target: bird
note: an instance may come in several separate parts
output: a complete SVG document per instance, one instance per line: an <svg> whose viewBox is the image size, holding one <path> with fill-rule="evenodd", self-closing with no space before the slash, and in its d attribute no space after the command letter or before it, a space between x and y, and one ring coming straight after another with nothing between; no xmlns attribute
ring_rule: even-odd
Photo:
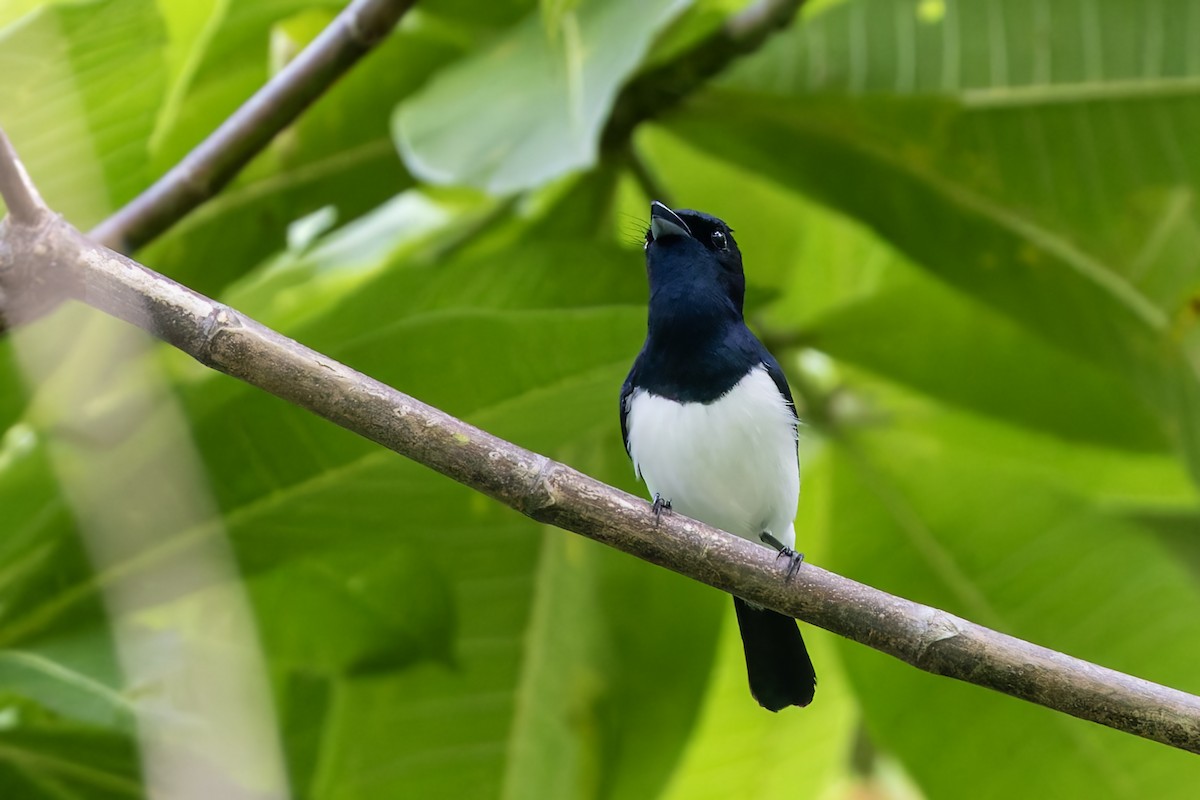
<svg viewBox="0 0 1200 800"><path fill-rule="evenodd" d="M799 420L788 382L778 362L747 326L744 317L745 280L741 254L729 225L715 216L689 209L674 210L653 200L643 247L650 290L646 338L620 391L620 429L637 477L646 483L656 514L679 513L771 548L789 559L789 579L804 559L793 549L800 484L798 445ZM807 706L815 696L816 674L795 619L757 605L734 595L734 604L745 656L751 694L762 707L774 712L790 706Z"/></svg>

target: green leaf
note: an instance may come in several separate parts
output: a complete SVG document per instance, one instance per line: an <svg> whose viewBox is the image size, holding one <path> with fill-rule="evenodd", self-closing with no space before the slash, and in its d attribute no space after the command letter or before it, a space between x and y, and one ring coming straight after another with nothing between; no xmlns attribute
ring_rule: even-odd
<svg viewBox="0 0 1200 800"><path fill-rule="evenodd" d="M209 24L223 0L198 0L194 2L182 3L160 0L158 5L167 33L168 84L178 92L196 66L195 61L203 51L203 39L213 34ZM174 100L168 96L166 100L168 105Z"/></svg>
<svg viewBox="0 0 1200 800"><path fill-rule="evenodd" d="M1194 76L1199 66L1189 50L1188 25L1194 22L1188 0L1160 0L1154 3L1128 4L1096 0L1078 2L1023 0L994 5L948 0L909 3L904 0L836 0L806 5L803 23L769 42L758 54L737 63L727 76L728 83L754 84L781 94L828 93L917 95L969 93L1000 98L1070 98L1077 95L1134 92L1155 93ZM799 46L808 59L794 59ZM1036 36L1018 35L1022 31L1036 31Z"/></svg>
<svg viewBox="0 0 1200 800"><path fill-rule="evenodd" d="M277 691L277 704L281 730L287 731L286 742L288 754L288 783L295 796L315 797L313 781L319 762L326 726L334 698L333 683L325 677L303 672L287 672L279 680L281 686Z"/></svg>
<svg viewBox="0 0 1200 800"><path fill-rule="evenodd" d="M326 314L376 272L396 263L430 263L457 243L465 230L469 232L495 211L493 204L478 197L435 197L415 190L402 193L299 252L284 252L227 289L225 301L249 316L271 318L275 327L292 328L310 318ZM420 286L412 285L409 292L420 291Z"/></svg>
<svg viewBox="0 0 1200 800"><path fill-rule="evenodd" d="M164 30L154 0L99 0L91 3L46 5L0 32L0 120L47 203L76 226L86 229L132 196L146 183L148 143L163 90Z"/></svg>
<svg viewBox="0 0 1200 800"><path fill-rule="evenodd" d="M6 695L13 695L32 700L60 717L81 724L127 734L134 732L134 700L120 690L120 677L106 632L101 626L94 625L67 635L42 641L31 647L0 650L0 683Z"/></svg>
<svg viewBox="0 0 1200 800"><path fill-rule="evenodd" d="M451 598L447 595L445 578L421 550L401 543L382 553L376 548L345 547L317 558L299 558L258 578L251 585L253 600L260 616L272 621L263 629L266 647L276 662L306 673L325 674L379 671L404 667L421 658L451 662L451 643L455 632Z"/></svg>
<svg viewBox="0 0 1200 800"><path fill-rule="evenodd" d="M1200 374L1193 298L1200 285L1200 221L1195 204L1200 163L1179 138L1200 107L1200 65L1189 58L1185 37L1163 34L1143 62L1109 54L1139 52L1145 31L1180 31L1188 5L1182 2L1130 5L1096 2L1053 4L1013 3L993 8L985 4L948 3L944 19L923 25L912 3L861 0L836 5L776 42L729 80L728 89L710 94L672 122L673 130L712 152L816 197L868 223L918 264L1061 346L1118 373L1162 416L1169 434L1200 475ZM1014 36L1011 50L1002 48L1006 31L1031 28L1045 29L1047 38ZM745 132L734 138L726 133L728 118L738 119Z"/></svg>
<svg viewBox="0 0 1200 800"><path fill-rule="evenodd" d="M1145 528L1154 531L1171 550L1192 573L1200 583L1200 511L1195 509L1165 508L1152 508L1134 509L1129 514L1130 519Z"/></svg>
<svg viewBox="0 0 1200 800"><path fill-rule="evenodd" d="M685 11L663 32L648 55L644 69L657 67L675 59L713 33L739 12L746 8L746 4L740 0L692 0Z"/></svg>
<svg viewBox="0 0 1200 800"><path fill-rule="evenodd" d="M0 508L4 508L4 523L0 533L0 616L0 629L22 624L29 614L73 583L85 579L90 569L87 556L73 530L68 511L46 452L45 439L29 423L17 423L8 428L0 442ZM94 625L102 618L102 608L93 597L90 602L81 603L64 622L67 628L82 622ZM60 655L57 660L69 671L89 671L80 664ZM5 645L11 645L24 640L15 640L6 636Z"/></svg>
<svg viewBox="0 0 1200 800"><path fill-rule="evenodd" d="M217 197L193 213L142 254L145 262L200 291L216 294L234 280L246 276L258 263L283 247L289 224L319 209L333 207L340 225L346 225L412 185L392 145L389 129L390 110L396 101L414 91L436 67L461 54L462 43L428 25L403 25L310 108ZM194 143L210 133L222 120L219 111L188 95L178 101L189 116L178 120L172 136ZM218 71L208 77L212 82L241 80ZM238 91L253 91L248 85L231 92L231 101Z"/></svg>
<svg viewBox="0 0 1200 800"><path fill-rule="evenodd" d="M905 273L907 279L859 302L836 310L805 333L805 342L842 362L859 365L946 402L1061 437L1135 450L1168 450L1167 437L1150 409L1117 376L1049 344L980 302L948 288L893 258L889 265L894 276Z"/></svg>
<svg viewBox="0 0 1200 800"><path fill-rule="evenodd" d="M420 5L420 13L443 20L447 23L492 35L499 29L509 26L526 16L538 6L537 0L499 0L485 4L480 4L470 0L429 0Z"/></svg>
<svg viewBox="0 0 1200 800"><path fill-rule="evenodd" d="M1200 655L1200 622L1191 611L1200 600L1200 585L1150 532L1113 514L1085 476L1069 481L1051 478L1069 471L1071 445L1037 439L930 410L903 419L893 428L860 433L838 450L833 513L840 529L855 534L836 538L833 567L867 583L1063 652L1187 691L1200 691L1192 666ZM1033 784L1057 796L1121 797L1132 796L1185 797L1190 793L1188 756L1178 751L974 687L923 674L860 646L844 643L842 651L874 741L898 756L929 797L957 797L968 775L980 797L1010 797ZM1179 500L1194 505L1195 492L1183 491ZM929 726L912 724L916 718L937 721ZM1024 447L1018 456L1009 451L1019 440Z"/></svg>
<svg viewBox="0 0 1200 800"><path fill-rule="evenodd" d="M720 621L731 603L728 596L680 576L659 570L617 552L591 544L604 566L602 590L590 603L599 603L609 657L599 664L607 671L606 692L597 705L603 728L599 764L601 794L615 798L640 798L660 795L682 758L701 711L716 652ZM620 469L629 470L623 452L617 456Z"/></svg>
<svg viewBox="0 0 1200 800"><path fill-rule="evenodd" d="M705 210L723 218L734 230L741 251L748 287L757 287L772 295L771 303L756 304L748 297L747 316L753 321L760 321L767 332L802 331L825 313L877 292L891 280L892 248L855 222L779 185L768 177L724 159L721 154L697 148L665 127L653 125L639 131L636 144L678 205ZM644 219L647 215L646 204L636 209Z"/></svg>
<svg viewBox="0 0 1200 800"><path fill-rule="evenodd" d="M599 742L602 736L602 720L597 708L610 681L604 660L601 615L580 614L580 610L598 599L597 559L589 546L550 529L544 530L527 630L529 645L513 699L512 735L506 745L507 764L501 796L512 798L528 797L577 796L593 794L602 779Z"/></svg>
<svg viewBox="0 0 1200 800"><path fill-rule="evenodd" d="M23 16L32 12L40 7L48 4L46 0L4 0L0 5L0 28L6 27Z"/></svg>
<svg viewBox="0 0 1200 800"><path fill-rule="evenodd" d="M154 165L156 173L164 173L264 84L269 75L270 35L273 26L291 16L312 8L326 8L337 5L330 0L274 0L270 2L236 2L217 0L201 6L208 14L204 17L197 8L185 16L178 12L171 12L174 53L172 60L179 70L155 132Z"/></svg>
<svg viewBox="0 0 1200 800"><path fill-rule="evenodd" d="M85 729L49 725L0 731L0 792L7 798L94 798L98 800L141 797L137 753L128 739Z"/></svg>
<svg viewBox="0 0 1200 800"><path fill-rule="evenodd" d="M0 431L6 431L16 422L23 410L26 401L24 389L11 340L6 336L0 343ZM5 448L6 444L0 441L0 448Z"/></svg>
<svg viewBox="0 0 1200 800"><path fill-rule="evenodd" d="M753 797L761 800L819 796L846 779L848 754L856 716L855 704L840 667L840 658L831 638L810 627L803 627L805 641L818 672L818 694L812 705L802 710L787 710L771 717L749 697L744 651L733 614L723 615L718 656L695 729L687 741L687 748L662 796L667 799Z"/></svg>
<svg viewBox="0 0 1200 800"><path fill-rule="evenodd" d="M749 699L744 652L730 603L726 602L716 660L697 724L663 797L668 800L736 797L773 798L818 797L839 791L850 778L850 755L860 713L842 664L836 636L801 622L801 630L819 676L816 698L809 707L768 714ZM828 455L824 450L803 456L803 492L796 524L799 542L809 560L827 564L832 539L840 535L839 524L831 517L832 481Z"/></svg>
<svg viewBox="0 0 1200 800"><path fill-rule="evenodd" d="M576 7L553 15L559 24L547 31L539 14L530 16L487 49L443 71L424 90L399 107L394 118L395 141L410 171L429 183L474 185L496 195L539 186L568 172L594 164L600 133L617 90L638 66L654 38L686 5L686 0L609 0L584 0Z"/></svg>

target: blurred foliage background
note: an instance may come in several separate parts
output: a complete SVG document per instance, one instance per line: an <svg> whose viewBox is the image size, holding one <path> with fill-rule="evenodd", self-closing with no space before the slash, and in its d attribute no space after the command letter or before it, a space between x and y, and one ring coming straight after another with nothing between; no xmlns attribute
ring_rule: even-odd
<svg viewBox="0 0 1200 800"><path fill-rule="evenodd" d="M1193 0L813 0L791 26L610 153L596 146L616 93L633 74L671 60L746 4L735 0L421 0L393 36L251 164L233 186L137 255L141 261L389 384L507 438L639 494L617 432L616 392L645 332L641 242L650 196L729 220L746 257L749 318L790 373L804 418L799 543L813 563L1055 649L1193 693L1200 692L1200 147L1200 6ZM750 700L730 605L716 591L524 518L348 433L73 307L0 343L0 795L9 798L177 797L832 798L1195 797L1200 771L1195 757L973 687L937 678L806 625L821 683L813 707L769 715ZM50 205L86 230L171 166L323 28L343 4L316 0L0 0L0 118Z"/></svg>

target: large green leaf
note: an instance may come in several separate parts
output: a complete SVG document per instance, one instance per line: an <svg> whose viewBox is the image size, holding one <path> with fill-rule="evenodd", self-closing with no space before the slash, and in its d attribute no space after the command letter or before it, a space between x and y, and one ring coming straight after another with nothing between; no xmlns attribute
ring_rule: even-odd
<svg viewBox="0 0 1200 800"><path fill-rule="evenodd" d="M394 122L397 145L412 173L432 183L474 185L497 195L538 186L569 172L595 163L600 132L618 88L638 66L655 36L687 5L687 0L585 0L551 17L556 24L548 30L541 15L532 15L487 49L441 73L428 87L398 109Z"/></svg>
<svg viewBox="0 0 1200 800"><path fill-rule="evenodd" d="M1 0L0 5L0 27L6 26L27 14L34 11L39 7L47 4L46 0Z"/></svg>
<svg viewBox="0 0 1200 800"><path fill-rule="evenodd" d="M288 665L301 673L312 675L378 671L406 666L420 659L448 660L456 625L444 577L419 548L410 547L399 541L382 554L377 548L343 547L313 558L287 558L287 563L256 580L253 593L259 609L272 623L264 627L265 645L277 664ZM314 646L314 631L321 631L320 646Z"/></svg>
<svg viewBox="0 0 1200 800"><path fill-rule="evenodd" d="M0 342L0 430L7 431L16 421L24 408L25 398L19 372L11 342L6 339ZM0 442L0 447L5 446Z"/></svg>
<svg viewBox="0 0 1200 800"><path fill-rule="evenodd" d="M214 0L185 14L175 11L169 12L177 73L155 133L155 169L159 174L172 166L265 83L270 74L270 40L273 27L292 16L308 9L338 7L336 0L272 0L268 2L232 2L228 0Z"/></svg>
<svg viewBox="0 0 1200 800"><path fill-rule="evenodd" d="M7 729L0 733L0 790L6 798L70 798L107 800L141 797L137 754L128 739L110 734L52 724Z"/></svg>
<svg viewBox="0 0 1200 800"><path fill-rule="evenodd" d="M500 0L482 5L470 0L429 0L420 5L420 13L441 20L458 28L463 28L470 31L484 40L514 24L538 8L540 4L538 0Z"/></svg>
<svg viewBox="0 0 1200 800"><path fill-rule="evenodd" d="M901 283L832 313L806 331L805 342L841 361L861 365L950 403L1069 439L1089 441L1132 450L1167 450L1169 445L1160 424L1145 403L1120 378L1052 345L988 307L912 270L910 265L891 262L892 273L908 275Z"/></svg>
<svg viewBox="0 0 1200 800"><path fill-rule="evenodd" d="M165 34L154 0L96 0L84 3L47 5L0 31L0 119L47 203L78 227L87 228L136 193L147 180L148 144L165 84L163 74Z"/></svg>
<svg viewBox="0 0 1200 800"><path fill-rule="evenodd" d="M393 103L414 91L437 66L460 54L463 45L450 33L429 25L403 25L300 117L298 121L251 164L233 184L178 225L142 255L145 262L201 291L216 293L234 279L248 274L257 263L284 246L289 224L321 208L332 208L337 224L345 224L366 213L411 184L392 146L388 121ZM219 126L227 104L211 108L185 94L179 101L189 112L175 121L171 137L195 143ZM233 86L220 91L230 95L228 102L245 100L257 85L216 70L206 80ZM256 28L258 40L254 73L265 77L266 33ZM250 21L229 19L224 26L230 36L249 36L238 29Z"/></svg>
<svg viewBox="0 0 1200 800"><path fill-rule="evenodd" d="M1130 515L1141 525L1155 531L1170 548L1179 555L1182 561L1192 572L1196 579L1200 581L1200 512L1190 509L1170 509L1152 508L1136 510Z"/></svg>
<svg viewBox="0 0 1200 800"><path fill-rule="evenodd" d="M1200 281L1200 223L1194 203L1200 164L1180 137L1200 112L1200 83L1185 38L1167 33L1185 28L1188 3L1066 3L944 4L946 15L922 22L922 6L898 0L860 0L836 5L781 39L671 124L674 130L711 151L811 194L864 220L922 266L1072 351L1118 372L1164 417L1166 428L1195 468L1200 462L1200 385L1192 298ZM1143 61L1115 55L1140 51L1150 35L1155 43ZM1004 38L1006 31L1032 29L1041 35ZM744 126L736 138L727 134L730 117Z"/></svg>
<svg viewBox="0 0 1200 800"><path fill-rule="evenodd" d="M120 689L120 676L105 632L101 626L93 625L85 629L44 641L34 647L0 650L0 683L6 695L32 700L56 714L76 722L127 734L133 731L135 715L133 697Z"/></svg>
<svg viewBox="0 0 1200 800"><path fill-rule="evenodd" d="M391 265L403 264L405 270L432 263L470 236L470 232L496 212L494 204L480 197L435 197L415 190L401 193L360 218L344 225L335 236L326 236L309 247L292 249L280 254L229 287L224 301L253 317L271 318L275 327L293 329L307 319L326 314L352 294L357 286ZM402 277L409 284L398 297L406 300L425 289L425 282ZM432 270L421 270L420 276L432 278Z"/></svg>
<svg viewBox="0 0 1200 800"><path fill-rule="evenodd" d="M5 510L0 549L0 558L6 566L0 573L0 630L23 624L33 610L45 603L47 598L57 596L88 572L87 558L82 545L74 535L67 505L62 498L46 452L45 439L29 423L20 423L8 428L0 448L0 506ZM93 598L74 609L73 614L66 622L68 627L83 620L94 624L103 615L97 601ZM68 663L68 671L84 671L79 664L61 656L56 660ZM8 635L4 644L11 645L14 639Z"/></svg>
<svg viewBox="0 0 1200 800"><path fill-rule="evenodd" d="M876 586L1070 654L1188 691L1200 690L1193 670L1200 633L1194 609L1200 600L1200 585L1151 532L1107 510L1113 502L1092 477L1104 472L1097 459L1072 455L1073 446L913 404L893 428L857 434L838 450L833 514L846 535L836 539L834 567ZM1059 797L1189 796L1196 766L1182 753L976 688L928 676L856 645L845 644L843 652L870 731L880 744L899 756L930 797L957 797L967 779L979 797L1008 797L1033 784ZM1194 505L1195 494L1177 477L1172 502ZM1145 471L1138 463L1116 458L1109 465L1132 476ZM1129 478L1116 484L1128 491ZM1146 490L1165 491L1163 483ZM935 724L913 725L918 718Z"/></svg>
<svg viewBox="0 0 1200 800"><path fill-rule="evenodd" d="M744 652L734 616L728 604L719 642L718 656L699 721L664 796L668 798L726 798L730 797L779 798L835 796L850 777L850 757L860 712L844 671L837 637L802 623L803 635L818 674L817 699L806 709L767 714L747 699L747 681ZM825 447L803 456L803 486L797 525L798 545L813 562L827 564L840 531L832 517L832 475Z"/></svg>

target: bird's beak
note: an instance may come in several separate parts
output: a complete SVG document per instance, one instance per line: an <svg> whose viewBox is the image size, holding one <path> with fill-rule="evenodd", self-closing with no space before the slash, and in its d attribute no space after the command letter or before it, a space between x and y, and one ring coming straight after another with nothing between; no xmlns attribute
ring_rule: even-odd
<svg viewBox="0 0 1200 800"><path fill-rule="evenodd" d="M656 241L665 236L674 235L691 236L690 231L685 223L677 214L664 204L658 201L651 201L651 221L650 225L652 239Z"/></svg>

